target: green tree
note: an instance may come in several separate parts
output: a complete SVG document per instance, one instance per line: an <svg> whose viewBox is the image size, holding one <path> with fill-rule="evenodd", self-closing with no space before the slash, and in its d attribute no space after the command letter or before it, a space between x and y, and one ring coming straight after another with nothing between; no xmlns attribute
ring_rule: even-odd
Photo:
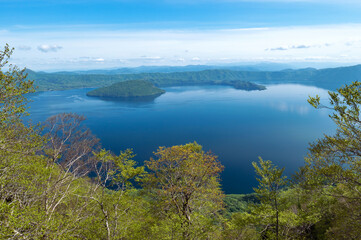
<svg viewBox="0 0 361 240"><path fill-rule="evenodd" d="M230 220L226 225L224 234L229 238L236 239L308 239L311 235L311 228L319 219L317 214L310 213L314 208L310 202L309 196L304 193L301 188L296 185L290 186L283 175L284 169L280 169L270 161L265 161L260 157L259 163L253 162L259 184L258 188L253 188L260 203L249 204L243 212L233 214Z"/></svg>
<svg viewBox="0 0 361 240"><path fill-rule="evenodd" d="M328 230L328 238L337 239L357 239L361 232L361 126L360 114L361 94L361 82L355 82L350 85L346 85L335 92L329 92L329 105L322 104L319 96L309 98L309 103L316 108L325 108L330 109L334 112L329 116L337 126L335 135L326 135L309 146L310 153L306 160L306 165L303 170L305 178L304 185L308 188L330 198L328 205L330 210L327 215L330 226Z"/></svg>
<svg viewBox="0 0 361 240"><path fill-rule="evenodd" d="M36 207L33 203L38 199L40 192L37 190L42 187L43 180L46 176L44 169L44 163L41 157L35 155L35 152L40 150L43 140L34 128L23 123L22 117L26 115L26 101L25 94L33 91L33 82L26 79L25 69L21 70L14 66L9 65L8 61L13 51L7 44L2 52L0 51L0 149L0 219L1 223L0 234L0 238L6 239L15 236L19 237L30 233L32 223L42 217L36 211Z"/></svg>
<svg viewBox="0 0 361 240"><path fill-rule="evenodd" d="M65 171L56 163L42 153L47 139L41 135L38 127L23 122L26 115L27 104L26 93L34 91L33 82L27 79L25 69L21 70L13 66L8 66L8 61L13 51L6 45L3 51L0 52L0 133L0 239L67 239L80 237L82 232L79 228L79 223L88 217L88 203L83 198L88 181L74 176L70 171ZM7 70L3 71L7 66Z"/></svg>
<svg viewBox="0 0 361 240"><path fill-rule="evenodd" d="M93 167L95 176L89 186L91 187L86 197L93 202L94 210L93 217L89 219L84 227L87 238L108 239L108 240L130 238L136 239L140 232L142 232L141 227L142 218L146 215L145 210L142 206L146 205L145 200L141 198L137 191L133 186L133 182L139 182L144 174L144 167L137 167L136 163L133 159L134 155L131 149L124 150L117 156L103 149L99 152L94 152L95 158L93 162Z"/></svg>
<svg viewBox="0 0 361 240"><path fill-rule="evenodd" d="M9 65L8 62L13 51L7 44L2 52L0 50L0 123L1 121L0 130L0 151L4 151L8 153L19 153L30 154L42 144L36 131L32 128L23 124L21 117L27 115L26 110L27 99L26 99L25 94L34 91L33 82L27 79L27 75L25 73L25 69L21 70L15 66ZM8 67L6 71L3 70Z"/></svg>
<svg viewBox="0 0 361 240"><path fill-rule="evenodd" d="M271 161L265 161L261 158L259 158L259 165L255 162L252 163L258 176L257 180L259 183L259 187L253 189L258 195L261 202L261 207L265 209L262 209L267 212L270 212L270 216L267 217L270 219L263 232L266 232L270 229L274 228L275 235L275 239L279 239L279 228L280 199L280 195L282 188L286 185L285 176L283 176L284 168L280 169L273 165Z"/></svg>
<svg viewBox="0 0 361 240"><path fill-rule="evenodd" d="M213 154L204 152L201 146L196 143L189 143L189 144L170 147L161 147L155 153L156 159L144 162L150 172L144 182L144 186L149 192L156 210L156 215L158 220L157 224L163 229L157 232L163 232L164 239L204 239L208 237L215 238L215 236L212 237L208 234L215 234L217 226L214 224L217 218L218 213L222 208L222 204L223 194L220 188L219 175L223 167Z"/></svg>

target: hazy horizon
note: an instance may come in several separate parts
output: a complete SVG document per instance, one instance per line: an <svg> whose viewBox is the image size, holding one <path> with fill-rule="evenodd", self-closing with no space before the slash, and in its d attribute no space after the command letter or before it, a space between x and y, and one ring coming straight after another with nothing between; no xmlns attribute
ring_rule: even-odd
<svg viewBox="0 0 361 240"><path fill-rule="evenodd" d="M201 64L179 65L150 65L128 66L124 66L104 67L100 66L96 67L90 67L90 68L86 66L78 68L70 68L38 69L34 69L26 67L28 69L37 72L55 73L58 72L83 72L85 73L89 71L109 71L113 70L126 69L153 68L155 69L160 68L177 68L198 67L203 67L206 69L226 69L234 67L245 68L250 68L254 67L258 71L280 71L290 69L294 70L301 69L309 68L322 69L330 68L347 67L352 66L361 65L361 63L321 63L311 63L307 62L293 63L262 62L258 62L250 63L247 62L245 63L216 64ZM263 70L263 64L266 67ZM188 71L193 71L192 69Z"/></svg>

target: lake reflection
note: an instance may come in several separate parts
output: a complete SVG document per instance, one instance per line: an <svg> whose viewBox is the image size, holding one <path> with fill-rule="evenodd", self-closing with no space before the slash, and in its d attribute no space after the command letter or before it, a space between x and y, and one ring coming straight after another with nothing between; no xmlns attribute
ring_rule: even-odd
<svg viewBox="0 0 361 240"><path fill-rule="evenodd" d="M116 153L123 149L133 148L137 155L136 159L140 162L152 156L152 152L156 150L158 146L168 146L196 141L203 146L206 151L210 150L218 156L225 168L222 177L223 189L228 193L242 193L251 192L253 187L257 185L251 162L258 160L258 156L272 161L282 167L286 167L286 174L292 174L303 162L303 158L306 154L308 143L322 136L323 133L331 133L334 129L333 123L328 117L329 112L325 110L314 110L307 102L308 96L320 95L322 101L327 102L327 91L319 88L292 84L293 85L273 85L267 86L267 90L247 92L224 86L180 87L165 88L166 93L151 101L130 102L126 101L106 101L92 97L87 97L85 93L91 89L80 89L39 93L32 95L32 100L30 112L33 122L43 121L49 116L63 112L73 112L87 116L86 124L101 140L104 147Z"/></svg>

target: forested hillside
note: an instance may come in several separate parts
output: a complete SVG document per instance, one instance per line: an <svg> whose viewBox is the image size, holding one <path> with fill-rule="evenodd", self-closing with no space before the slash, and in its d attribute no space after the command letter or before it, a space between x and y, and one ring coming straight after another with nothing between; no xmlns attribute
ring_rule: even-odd
<svg viewBox="0 0 361 240"><path fill-rule="evenodd" d="M95 89L87 93L88 96L102 97L121 98L132 98L151 97L155 97L165 93L165 91L156 87L150 82L142 80L133 80L131 81L127 81L116 83L106 87Z"/></svg>
<svg viewBox="0 0 361 240"><path fill-rule="evenodd" d="M355 65L357 66L325 69L318 70L310 68L308 69L276 71L271 72L265 71L242 71L224 70L220 69L199 71L185 72L159 73L120 74L89 74L67 73L51 73L35 72L27 70L29 78L34 80L34 84L38 87L37 91L58 90L62 90L74 88L97 87L101 87L108 86L117 82L129 80L147 80L159 87L193 85L198 85L221 84L230 85L230 82L239 81L263 84L297 83L299 84L312 85L328 89L333 90L346 84L349 84L361 78L361 65Z"/></svg>
<svg viewBox="0 0 361 240"><path fill-rule="evenodd" d="M204 152L199 144L192 143L156 149L153 157L140 166L133 160L134 154L131 149L125 149L118 156L102 148L100 142L83 123L84 117L69 112L51 117L39 127L22 122L26 111L26 93L34 91L33 83L23 70L13 67L5 71L12 50L7 46L0 53L0 214L0 239L359 239L361 232L361 122L360 118L361 92L361 82L356 82L330 93L330 106L323 106L317 96L310 98L309 103L316 108L327 107L333 110L331 117L337 126L337 134L319 139L310 144L310 150L304 166L292 177L283 176L284 169L279 168L270 161L261 159L253 164L259 185L254 194L245 196L237 195L224 196L219 177L224 167L215 155L209 152Z"/></svg>

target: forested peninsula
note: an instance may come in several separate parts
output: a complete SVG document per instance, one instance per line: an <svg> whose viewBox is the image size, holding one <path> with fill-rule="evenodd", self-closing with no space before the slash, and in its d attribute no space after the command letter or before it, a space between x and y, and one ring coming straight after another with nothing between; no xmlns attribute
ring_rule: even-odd
<svg viewBox="0 0 361 240"><path fill-rule="evenodd" d="M120 98L124 99L139 98L144 98L155 97L159 96L165 92L165 91L156 87L150 82L142 80L129 80L131 81L126 81L113 84L109 86L95 89L87 93L87 96L99 97Z"/></svg>

